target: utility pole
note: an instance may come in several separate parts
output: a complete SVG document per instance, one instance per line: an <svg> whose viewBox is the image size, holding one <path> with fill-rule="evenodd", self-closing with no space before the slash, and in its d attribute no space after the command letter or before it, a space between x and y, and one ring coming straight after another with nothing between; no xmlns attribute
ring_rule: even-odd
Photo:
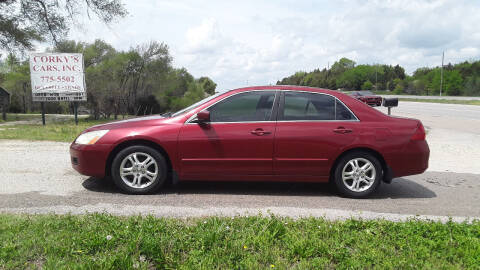
<svg viewBox="0 0 480 270"><path fill-rule="evenodd" d="M375 90L378 90L377 81L378 81L377 78L377 72L378 64L379 63L375 64Z"/></svg>
<svg viewBox="0 0 480 270"><path fill-rule="evenodd" d="M329 64L329 60L327 63L326 77L327 81L329 76L330 71Z"/></svg>
<svg viewBox="0 0 480 270"><path fill-rule="evenodd" d="M442 96L443 80L443 74L444 58L444 50L442 53L442 58L441 73L440 89L440 96Z"/></svg>

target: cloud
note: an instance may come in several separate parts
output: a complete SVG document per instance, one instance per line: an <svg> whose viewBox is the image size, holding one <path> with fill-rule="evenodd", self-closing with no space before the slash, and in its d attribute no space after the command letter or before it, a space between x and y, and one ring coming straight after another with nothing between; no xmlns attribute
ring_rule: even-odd
<svg viewBox="0 0 480 270"><path fill-rule="evenodd" d="M480 32L478 28L480 21L480 2L467 0L353 0L331 1L326 0L230 1L215 0L203 2L192 0L158 1L152 0L127 1L130 17L109 29L102 27L97 23L87 24L85 28L93 30L81 34L74 33L75 37L89 42L100 37L120 49L126 49L137 44L154 40L164 41L170 46L176 67L185 67L195 76L210 76L217 82L220 90L256 84L269 84L300 70L306 71L326 67L342 57L348 57L360 64L371 63L401 64L409 73L418 67L440 65L442 50L447 63L480 58Z"/></svg>
<svg viewBox="0 0 480 270"><path fill-rule="evenodd" d="M184 52L188 54L210 54L221 49L228 44L228 40L221 35L218 28L217 22L214 18L204 19L201 24L188 29L186 33L186 42Z"/></svg>

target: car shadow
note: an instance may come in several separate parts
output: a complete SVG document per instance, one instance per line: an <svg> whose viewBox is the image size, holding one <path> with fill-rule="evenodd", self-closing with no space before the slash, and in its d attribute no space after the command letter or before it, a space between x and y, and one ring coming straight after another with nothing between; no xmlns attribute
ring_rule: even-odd
<svg viewBox="0 0 480 270"><path fill-rule="evenodd" d="M387 184L383 183L375 193L370 196L370 198L375 199L384 199L388 198L392 199L411 198L433 198L437 197L436 193L431 190L420 183L404 178L397 178L392 180L392 184Z"/></svg>
<svg viewBox="0 0 480 270"><path fill-rule="evenodd" d="M110 193L114 194L117 193L121 193L121 191L116 187L111 179L107 178L101 178L89 177L89 178L83 181L82 186L86 189L90 191L97 192L106 193Z"/></svg>
<svg viewBox="0 0 480 270"><path fill-rule="evenodd" d="M151 195L166 194L209 194L244 195L286 196L321 196L328 197L332 196L339 197L338 193L332 185L327 183L296 183L274 182L258 182L230 181L220 182L198 181L183 181L175 185L171 185L164 187L160 192ZM437 196L433 191L422 185L414 181L403 178L397 178L390 184L383 183L375 193L368 197L368 199L379 199L424 198L433 198ZM116 187L111 179L99 179L91 177L82 182L84 188L90 191L115 194L118 193L124 193Z"/></svg>

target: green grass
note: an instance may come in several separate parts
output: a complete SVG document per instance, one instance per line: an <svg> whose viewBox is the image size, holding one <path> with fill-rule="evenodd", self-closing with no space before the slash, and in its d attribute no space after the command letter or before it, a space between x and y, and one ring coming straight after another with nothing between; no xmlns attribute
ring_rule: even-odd
<svg viewBox="0 0 480 270"><path fill-rule="evenodd" d="M72 142L80 132L89 127L99 124L108 122L113 120L101 120L79 119L79 125L75 125L73 118L68 120L59 122L48 122L47 120L45 127L41 124L26 124L18 125L0 126L0 139L36 140L42 140L66 142Z"/></svg>
<svg viewBox="0 0 480 270"><path fill-rule="evenodd" d="M421 99L403 98L398 99L401 101L416 102L438 103L447 104L454 104L473 105L480 105L480 100L457 100L437 99Z"/></svg>
<svg viewBox="0 0 480 270"><path fill-rule="evenodd" d="M295 220L276 217L249 217L223 218L216 217L184 220L148 217L119 217L103 214L96 214L75 216L67 215L22 215L0 214L0 269L18 269L33 268L58 269L220 269L363 269L377 268L382 269L480 269L480 222L476 221L470 224L446 223L413 221L403 222L349 220L333 222L312 218Z"/></svg>

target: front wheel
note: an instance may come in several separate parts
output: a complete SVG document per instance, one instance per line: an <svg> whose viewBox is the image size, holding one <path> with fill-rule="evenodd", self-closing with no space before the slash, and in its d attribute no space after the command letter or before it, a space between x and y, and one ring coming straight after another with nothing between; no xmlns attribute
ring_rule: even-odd
<svg viewBox="0 0 480 270"><path fill-rule="evenodd" d="M119 152L114 159L112 165L112 170L111 174L116 185L124 191L131 194L145 194L153 192L159 189L164 184L167 174L167 168L165 158L154 149L143 145L136 146L131 146L124 149Z"/></svg>
<svg viewBox="0 0 480 270"><path fill-rule="evenodd" d="M360 198L365 197L375 191L379 185L383 176L382 167L377 158L370 154L365 152L353 152L346 155L337 163L337 167L335 169L334 181L337 188L342 195L353 198Z"/></svg>

